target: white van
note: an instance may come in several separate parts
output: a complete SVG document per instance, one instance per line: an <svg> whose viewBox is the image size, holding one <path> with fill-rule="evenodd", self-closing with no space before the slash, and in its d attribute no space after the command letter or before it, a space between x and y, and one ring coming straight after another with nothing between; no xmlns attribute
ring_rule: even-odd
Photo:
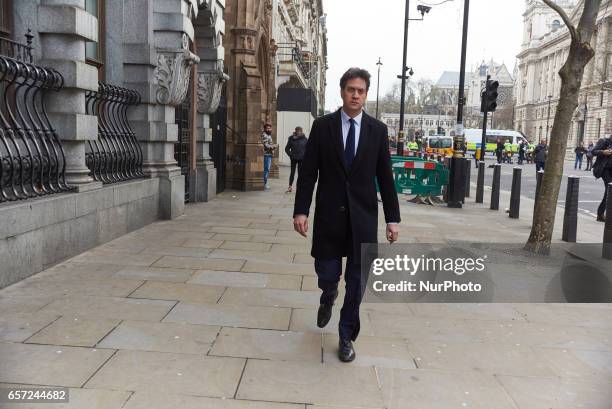
<svg viewBox="0 0 612 409"><path fill-rule="evenodd" d="M524 134L518 131L512 130L487 130L485 139L486 141L486 152L494 152L496 148L498 138L504 143L509 142L513 145L513 151L517 153L519 140L523 140L524 142L528 142ZM482 129L465 129L464 131L466 147L468 151L475 151L480 148L482 139Z"/></svg>

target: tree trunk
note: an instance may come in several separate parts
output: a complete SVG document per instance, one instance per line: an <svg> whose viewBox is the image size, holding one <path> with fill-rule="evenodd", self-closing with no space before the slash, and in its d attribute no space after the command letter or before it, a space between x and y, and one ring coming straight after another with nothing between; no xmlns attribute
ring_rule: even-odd
<svg viewBox="0 0 612 409"><path fill-rule="evenodd" d="M596 18L602 0L586 0L578 28L574 28L565 14L560 12L572 35L572 39L567 60L559 72L561 79L560 98L555 115L549 143L549 150L542 182L536 201L530 237L525 245L525 249L539 254L549 254L555 220L559 191L563 173L563 166L573 114L577 106L582 79L586 65L594 55L594 51L590 45L591 38L595 28ZM544 2L552 7L549 1Z"/></svg>

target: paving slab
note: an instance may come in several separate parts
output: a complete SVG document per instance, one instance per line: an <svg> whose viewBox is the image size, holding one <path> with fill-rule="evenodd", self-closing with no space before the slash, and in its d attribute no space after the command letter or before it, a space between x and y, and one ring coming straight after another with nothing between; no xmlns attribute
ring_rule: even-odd
<svg viewBox="0 0 612 409"><path fill-rule="evenodd" d="M268 229L270 228L262 229L257 229L234 227L211 227L209 231L215 233L235 234L258 235L275 235L278 229Z"/></svg>
<svg viewBox="0 0 612 409"><path fill-rule="evenodd" d="M215 270L230 271L240 271L245 262L244 260L238 259L199 258L167 256L163 256L160 260L155 263L153 267L172 268L180 268L196 270L197 269Z"/></svg>
<svg viewBox="0 0 612 409"><path fill-rule="evenodd" d="M218 301L225 290L226 287L195 284L179 283L172 283L157 281L148 281L136 291L130 295L130 298L138 298L159 300L180 301L196 304L201 303L215 303Z"/></svg>
<svg viewBox="0 0 612 409"><path fill-rule="evenodd" d="M241 400L203 397L173 394L165 394L136 392L123 409L166 409L170 408L191 409L304 409L304 405L296 404L269 402L264 402Z"/></svg>
<svg viewBox="0 0 612 409"><path fill-rule="evenodd" d="M274 273L296 275L309 275L314 276L315 274L313 265L309 265L288 263L275 263L259 261L247 260L241 271L246 272Z"/></svg>
<svg viewBox="0 0 612 409"><path fill-rule="evenodd" d="M235 241L231 241L227 240L218 248L222 249L233 250L244 250L264 252L269 252L273 246L267 243L253 242Z"/></svg>
<svg viewBox="0 0 612 409"><path fill-rule="evenodd" d="M291 290L251 288L240 288L235 287L227 289L219 302L221 304L229 304L259 306L285 307L294 308L309 308L318 307L320 302L320 292Z"/></svg>
<svg viewBox="0 0 612 409"><path fill-rule="evenodd" d="M145 282L137 279L113 279L111 276L103 279L82 279L47 276L35 276L22 281L4 290L3 294L8 295L13 294L17 295L48 296L57 298L67 295L89 295L106 296L125 297Z"/></svg>
<svg viewBox="0 0 612 409"><path fill-rule="evenodd" d="M513 307L523 316L525 320L530 322L591 327L604 328L612 329L612 309L587 304L582 306L578 304L517 304Z"/></svg>
<svg viewBox="0 0 612 409"><path fill-rule="evenodd" d="M612 401L612 390L608 381L587 381L575 379L542 378L517 376L496 376L498 381L512 398L519 409L575 409L579 408L598 409L609 409Z"/></svg>
<svg viewBox="0 0 612 409"><path fill-rule="evenodd" d="M82 409L86 408L99 409L122 409L124 404L131 396L132 392L95 389L68 388L69 394L69 402L63 403L45 404L37 403L27 404L25 403L11 404L6 403L1 406L4 409L38 409L42 408L65 409ZM31 385L0 384L0 388L22 386L28 388L36 387L45 388L38 385L35 386Z"/></svg>
<svg viewBox="0 0 612 409"><path fill-rule="evenodd" d="M103 348L128 350L151 351L206 355L220 330L220 326L195 325L183 323L157 323L137 321L123 321L96 346Z"/></svg>
<svg viewBox="0 0 612 409"><path fill-rule="evenodd" d="M26 343L38 344L80 346L85 347L94 347L97 343L101 339L115 328L119 324L120 320L116 319L93 319L74 316L64 316L54 322L33 336L27 339Z"/></svg>
<svg viewBox="0 0 612 409"><path fill-rule="evenodd" d="M201 248L182 246L170 246L158 244L154 246L150 246L144 249L141 254L167 255L172 256L185 257L206 258L211 251L211 249Z"/></svg>
<svg viewBox="0 0 612 409"><path fill-rule="evenodd" d="M42 296L36 295L32 296L24 295L4 295L3 292L0 296L0 316L17 313L32 313L37 311L54 300L56 297Z"/></svg>
<svg viewBox="0 0 612 409"><path fill-rule="evenodd" d="M223 242L223 240L215 238L214 239L198 238L189 238L183 242L182 246L188 248L214 249L219 247Z"/></svg>
<svg viewBox="0 0 612 409"><path fill-rule="evenodd" d="M125 267L112 275L113 278L117 278L147 280L153 280L158 281L183 283L190 279L194 271L189 269L169 268L147 267L138 267L128 266L130 267Z"/></svg>
<svg viewBox="0 0 612 409"><path fill-rule="evenodd" d="M55 313L61 315L78 315L83 317L94 318L124 319L131 320L154 321L160 321L177 302L171 301L134 299L111 297L78 297L74 296L56 300L41 310L44 312Z"/></svg>
<svg viewBox="0 0 612 409"><path fill-rule="evenodd" d="M215 233L213 237L214 242L215 241L220 241L219 245L220 244L224 241L243 242L256 242L256 240L253 240L253 236L251 235L231 234L219 233Z"/></svg>
<svg viewBox="0 0 612 409"><path fill-rule="evenodd" d="M317 309L305 309L297 308L292 310L291 319L289 328L291 331L302 332L327 333L338 333L339 316L340 314L341 304L336 303L332 311L332 315L330 320L326 327L320 329L317 325ZM369 318L366 314L360 314L360 335L373 335L372 327Z"/></svg>
<svg viewBox="0 0 612 409"><path fill-rule="evenodd" d="M313 259L311 255L309 254L299 253L295 252L294 254L293 263L300 264L308 264L312 265L313 263Z"/></svg>
<svg viewBox="0 0 612 409"><path fill-rule="evenodd" d="M301 245L310 251L311 246L311 242L309 238L304 238L298 234L296 232L294 237L279 237L275 235L253 235L253 241L274 244L297 245Z"/></svg>
<svg viewBox="0 0 612 409"><path fill-rule="evenodd" d="M310 254L311 249L309 245L306 245L306 243L301 242L298 244L288 244L290 243L282 244L272 244L271 251L275 252L286 253L296 253L306 257L304 258L309 258L311 264L314 264L314 258Z"/></svg>
<svg viewBox="0 0 612 409"><path fill-rule="evenodd" d="M278 274L246 273L226 271L203 270L197 271L191 279L186 283L233 287L268 288L279 289L300 290L301 280L300 276L294 276Z"/></svg>
<svg viewBox="0 0 612 409"><path fill-rule="evenodd" d="M52 277L57 280L63 281L68 280L96 279L101 280L109 278L115 273L126 266L115 264L80 263L70 260L69 261L59 264L37 274L35 277L40 279L45 278Z"/></svg>
<svg viewBox="0 0 612 409"><path fill-rule="evenodd" d="M291 309L287 308L265 307L252 307L246 308L241 305L225 305L215 304L201 305L189 304L180 302L163 320L163 322L182 322L196 324L213 325L262 329L288 330L291 313Z"/></svg>
<svg viewBox="0 0 612 409"><path fill-rule="evenodd" d="M62 346L32 345L13 343L0 343L0 360L4 369L0 372L0 382L7 383L19 383L39 385L50 385L70 387L81 387L93 373L111 357L115 351L111 350L96 349Z"/></svg>
<svg viewBox="0 0 612 409"><path fill-rule="evenodd" d="M358 366L373 366L390 368L411 369L416 369L413 353L410 349L408 344L404 339L398 338L388 338L360 335L354 345L356 353L356 359L352 362ZM327 364L346 365L338 359L338 343L339 339L337 334L325 334L323 344L323 362Z"/></svg>
<svg viewBox="0 0 612 409"><path fill-rule="evenodd" d="M612 352L608 351L598 351L565 349L555 348L533 347L534 350L540 359L546 362L559 377L566 378L597 379L606 379L612 383Z"/></svg>
<svg viewBox="0 0 612 409"><path fill-rule="evenodd" d="M54 321L59 318L59 315L50 313L33 312L35 313L26 313L4 314L0 315L0 342L22 342Z"/></svg>
<svg viewBox="0 0 612 409"><path fill-rule="evenodd" d="M118 351L87 383L84 387L89 388L182 394L221 397L233 397L245 364L245 359L212 357L185 354L133 351Z"/></svg>
<svg viewBox="0 0 612 409"><path fill-rule="evenodd" d="M427 369L444 370L462 372L480 372L492 374L550 377L557 376L551 366L528 346L517 344L513 345L494 343L455 343L451 340L444 342L433 342L429 343L417 342L410 342L410 348L413 353L418 368Z"/></svg>
<svg viewBox="0 0 612 409"><path fill-rule="evenodd" d="M483 342L499 342L511 344L519 344L552 348L596 350L601 351L612 351L612 331L604 328L595 328L553 324L498 321L465 320L465 326L471 329L476 337Z"/></svg>
<svg viewBox="0 0 612 409"><path fill-rule="evenodd" d="M518 409L505 391L492 376L474 372L467 372L463 373L417 369L401 369L377 368L377 372L384 396L385 408L394 409L417 408L421 409L464 408L487 409Z"/></svg>
<svg viewBox="0 0 612 409"><path fill-rule="evenodd" d="M524 317L513 307L517 304L482 304L478 303L470 304L460 303L450 304L414 303L409 305L416 316L431 317L438 317L468 319L495 320L504 320L508 321L513 320L523 322L525 321Z"/></svg>
<svg viewBox="0 0 612 409"><path fill-rule="evenodd" d="M208 355L264 359L279 361L305 361L317 363L321 362L321 335L314 333L304 333L288 331L282 331L236 328L223 328Z"/></svg>
<svg viewBox="0 0 612 409"><path fill-rule="evenodd" d="M304 403L326 405L342 405L354 408L363 407L382 407L382 393L378 386L375 369L371 367L362 367L347 365L328 365L304 362L248 360L236 397L240 399L265 400L284 402Z"/></svg>
<svg viewBox="0 0 612 409"><path fill-rule="evenodd" d="M446 341L451 340L455 342L476 342L483 341L476 330L467 325L469 321L455 318L423 317L400 315L375 311L367 313L374 335L382 337L401 337L409 340L420 341Z"/></svg>
<svg viewBox="0 0 612 409"><path fill-rule="evenodd" d="M213 250L208 257L214 258L233 259L246 259L257 262L287 263L291 263L293 259L293 254L288 253L282 254L281 253L265 252L254 250L232 250L219 248Z"/></svg>
<svg viewBox="0 0 612 409"><path fill-rule="evenodd" d="M91 250L75 257L70 260L72 262L102 264L120 264L126 266L150 266L162 257L160 255L152 254L128 254L117 252L95 250Z"/></svg>

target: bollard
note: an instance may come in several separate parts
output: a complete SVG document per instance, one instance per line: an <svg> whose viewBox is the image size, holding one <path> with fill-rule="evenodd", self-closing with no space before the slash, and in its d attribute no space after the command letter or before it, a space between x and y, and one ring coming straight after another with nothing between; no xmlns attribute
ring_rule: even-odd
<svg viewBox="0 0 612 409"><path fill-rule="evenodd" d="M609 183L607 187L606 219L604 229L603 244L602 257L608 260L612 260L612 183Z"/></svg>
<svg viewBox="0 0 612 409"><path fill-rule="evenodd" d="M465 180L465 197L468 198L470 197L470 193L471 175L471 163L468 159L465 162L465 175L466 173Z"/></svg>
<svg viewBox="0 0 612 409"><path fill-rule="evenodd" d="M492 186L491 200L490 207L491 210L499 210L500 183L501 175L501 164L495 164L494 167Z"/></svg>
<svg viewBox="0 0 612 409"><path fill-rule="evenodd" d="M478 165L477 189L476 192L476 203L484 203L484 191L485 169L485 162L481 161Z"/></svg>
<svg viewBox="0 0 612 409"><path fill-rule="evenodd" d="M578 205L579 191L579 185L580 177L569 176L567 186L565 207L563 223L562 238L563 241L568 242L575 243L577 234Z"/></svg>
<svg viewBox="0 0 612 409"><path fill-rule="evenodd" d="M509 218L519 219L520 207L521 180L522 168L516 166L513 170L513 175L511 193Z"/></svg>

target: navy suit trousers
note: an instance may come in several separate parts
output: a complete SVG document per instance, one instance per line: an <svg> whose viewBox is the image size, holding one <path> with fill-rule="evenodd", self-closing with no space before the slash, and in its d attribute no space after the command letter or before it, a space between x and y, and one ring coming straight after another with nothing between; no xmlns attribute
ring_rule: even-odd
<svg viewBox="0 0 612 409"><path fill-rule="evenodd" d="M339 335L341 339L354 341L357 337L360 329L359 309L363 296L366 283L362 283L361 270L361 265L353 261L352 257L348 257L345 272L345 289L346 289L344 301L340 314L339 329ZM322 292L320 300L321 304L328 304L332 303L338 289L338 285L342 271L342 257L327 260L315 259L315 270L318 277L318 285Z"/></svg>

